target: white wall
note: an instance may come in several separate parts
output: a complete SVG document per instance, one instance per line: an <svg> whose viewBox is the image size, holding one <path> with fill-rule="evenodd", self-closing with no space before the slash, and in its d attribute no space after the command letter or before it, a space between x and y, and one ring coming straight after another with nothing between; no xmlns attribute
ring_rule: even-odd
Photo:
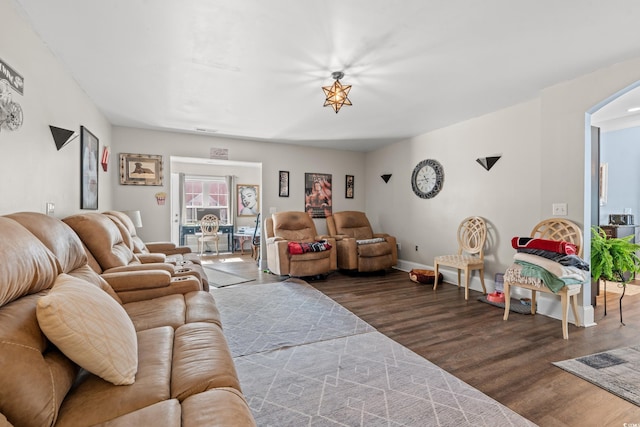
<svg viewBox="0 0 640 427"><path fill-rule="evenodd" d="M515 235L528 235L532 227L538 222L540 194L540 102L535 100L404 141L367 154L367 182L371 183L367 192L367 212L380 217L385 231L396 236L401 245L399 256L405 263L407 269L414 264L432 266L434 256L457 252L456 232L461 221L467 216L480 216L487 220L489 231L486 259L485 274L488 280L509 265L513 256L510 240ZM438 195L431 199L421 199L412 192L411 175L416 163L428 158L438 160L444 168L444 187ZM501 155L500 160L488 171L477 163L476 158ZM383 173L393 173L389 183L385 184L378 176Z"/></svg>
<svg viewBox="0 0 640 427"><path fill-rule="evenodd" d="M201 158L210 158L210 148L228 148L229 160L262 163L261 188L261 209L264 216L269 215L272 208L278 211L295 210L304 210L304 172L312 172L332 174L333 188L333 210L365 210L365 153L311 148L287 144L281 144L225 138L120 127L113 127L113 153L115 163L120 153L132 153L162 155L164 162L164 178L162 187L152 186L144 187L119 184L119 176L112 175L115 209L126 210L134 208L154 214L145 214L145 225L140 235L146 240L170 240L170 200L163 206L157 206L154 195L159 190L170 194L169 156ZM279 197L278 179L280 170L290 171L290 194L289 198ZM355 176L355 198L345 199L345 178L347 174ZM316 218L315 222L319 233L326 233L326 220Z"/></svg>
<svg viewBox="0 0 640 427"><path fill-rule="evenodd" d="M24 96L13 92L12 99L23 107L24 123L17 131L10 131L3 128L0 132L0 214L26 210L45 212L45 202L55 202L55 216L63 217L80 211L80 138L77 138L58 152L49 129L51 125L79 132L81 124L85 126L100 139L100 151L104 145L110 145L111 135L111 126L39 38L24 21L11 2L0 1L0 57L21 75L25 82ZM108 174L99 170L99 209L110 208L112 190Z"/></svg>
<svg viewBox="0 0 640 427"><path fill-rule="evenodd" d="M609 224L609 214L619 214L624 213L625 208L630 208L634 217L634 223L640 222L640 127L635 127L608 132L601 133L601 163L608 163L608 192L607 203L600 207L600 225Z"/></svg>
<svg viewBox="0 0 640 427"><path fill-rule="evenodd" d="M455 250L455 231L462 218L469 215L479 215L488 220L491 228L487 262L487 278L505 270L510 264L513 253L510 244L511 236L527 235L538 221L552 216L552 204L562 202L568 205L568 218L589 231L591 199L584 183L590 185L590 142L587 136L590 123L589 114L640 79L640 58L608 67L570 81L546 88L534 100L404 141L367 154L367 181L374 183L380 173L394 173L388 185L373 185L367 188L367 212L381 218L385 228L397 236L402 246L400 255L407 269L413 265L432 266L434 256ZM432 200L419 199L411 193L410 178L414 165L424 158L435 158L443 164L445 171L444 190ZM560 318L559 298L543 295L539 299L539 311ZM583 321L593 325L593 312L590 303L590 288L586 286L581 296ZM491 171L487 172L474 162L476 157L503 155ZM584 258L590 259L588 232L585 237ZM481 289L476 275L473 285L474 289ZM455 276L449 272L448 280L455 280Z"/></svg>

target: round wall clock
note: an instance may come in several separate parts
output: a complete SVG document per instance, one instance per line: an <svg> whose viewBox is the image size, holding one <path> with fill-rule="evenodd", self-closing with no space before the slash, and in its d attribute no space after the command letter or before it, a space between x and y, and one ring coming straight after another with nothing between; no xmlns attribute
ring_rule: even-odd
<svg viewBox="0 0 640 427"><path fill-rule="evenodd" d="M426 159L417 164L413 171L411 179L412 189L417 196L421 198L433 198L441 191L444 181L444 171L442 166L438 161L431 159Z"/></svg>

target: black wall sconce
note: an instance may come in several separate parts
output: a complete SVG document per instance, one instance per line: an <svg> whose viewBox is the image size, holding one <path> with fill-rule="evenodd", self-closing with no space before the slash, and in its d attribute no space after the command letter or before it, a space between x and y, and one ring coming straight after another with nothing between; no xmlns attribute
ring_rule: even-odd
<svg viewBox="0 0 640 427"><path fill-rule="evenodd" d="M79 134L74 131L61 128L49 125L51 132L58 151L78 136Z"/></svg>
<svg viewBox="0 0 640 427"><path fill-rule="evenodd" d="M492 157L479 158L475 160L481 165L488 171L490 170L501 157L502 156L490 156Z"/></svg>

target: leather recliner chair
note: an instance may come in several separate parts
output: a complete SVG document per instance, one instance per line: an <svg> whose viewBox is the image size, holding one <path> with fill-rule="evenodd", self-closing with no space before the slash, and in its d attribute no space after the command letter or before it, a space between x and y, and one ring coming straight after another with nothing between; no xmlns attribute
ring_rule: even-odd
<svg viewBox="0 0 640 427"><path fill-rule="evenodd" d="M175 265L165 262L143 262L133 251L131 246L124 241L121 231L109 216L99 213L81 213L64 218L63 222L70 226L79 237L85 247L90 259L89 265L100 274L122 272L137 270L165 270L173 277L195 276L201 282L203 290L209 290L207 278L188 266ZM96 262L92 264L91 259L92 257Z"/></svg>
<svg viewBox="0 0 640 427"><path fill-rule="evenodd" d="M202 264L197 254L193 253L189 247L185 246L178 246L171 242L144 242L137 234L136 228L132 220L126 213L119 211L105 211L104 214L110 217L120 225L124 226L123 233L123 238L130 239L133 248L133 252L140 256L140 254L164 254L164 260L159 262L170 262L176 264L190 264L188 263Z"/></svg>
<svg viewBox="0 0 640 427"><path fill-rule="evenodd" d="M289 211L274 213L271 217L266 219L264 229L266 234L267 262L269 270L274 274L298 277L305 277L325 275L337 269L335 240L327 236L319 236L313 221L306 212ZM316 252L307 252L299 254L291 254L289 248L289 243L311 244L325 239L332 248Z"/></svg>
<svg viewBox="0 0 640 427"><path fill-rule="evenodd" d="M333 215L327 218L327 226L329 235L335 238L337 247L337 260L338 268L345 270L352 270L360 272L369 272L385 270L397 265L397 253L396 238L385 233L374 233L365 212L356 211L333 212Z"/></svg>

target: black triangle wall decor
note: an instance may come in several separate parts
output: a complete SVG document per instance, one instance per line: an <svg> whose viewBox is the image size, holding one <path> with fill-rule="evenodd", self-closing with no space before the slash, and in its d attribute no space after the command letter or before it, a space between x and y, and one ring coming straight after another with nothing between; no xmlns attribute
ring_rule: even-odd
<svg viewBox="0 0 640 427"><path fill-rule="evenodd" d="M391 178L392 174L383 174L385 175L381 175L381 178L385 181L383 182L388 183L389 179Z"/></svg>
<svg viewBox="0 0 640 427"><path fill-rule="evenodd" d="M492 157L479 158L475 160L481 165L488 171L492 168L501 157L502 156L490 156Z"/></svg>
<svg viewBox="0 0 640 427"><path fill-rule="evenodd" d="M55 143L58 151L62 148L72 140L75 139L74 131L61 128L49 125Z"/></svg>

